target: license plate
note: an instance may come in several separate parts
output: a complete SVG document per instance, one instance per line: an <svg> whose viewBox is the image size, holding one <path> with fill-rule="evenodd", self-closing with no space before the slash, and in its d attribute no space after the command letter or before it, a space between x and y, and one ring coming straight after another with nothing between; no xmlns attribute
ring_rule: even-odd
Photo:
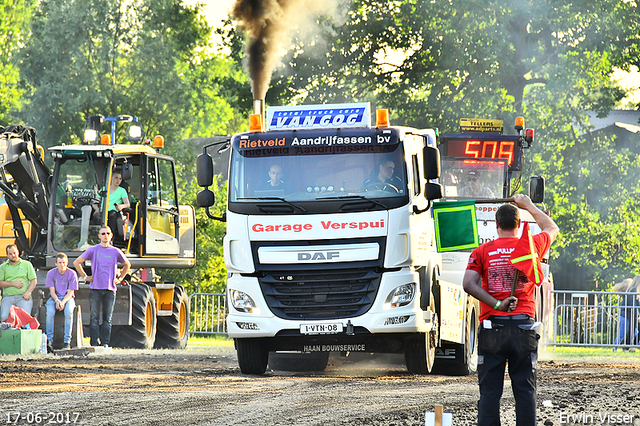
<svg viewBox="0 0 640 426"><path fill-rule="evenodd" d="M300 329L301 334L308 334L306 335L315 334L334 334L343 332L343 327L342 323L332 323L328 324L301 324Z"/></svg>

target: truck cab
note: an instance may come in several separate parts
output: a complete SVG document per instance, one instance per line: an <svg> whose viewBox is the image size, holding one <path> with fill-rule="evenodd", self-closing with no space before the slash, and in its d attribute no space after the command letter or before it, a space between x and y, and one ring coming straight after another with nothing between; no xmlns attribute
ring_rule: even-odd
<svg viewBox="0 0 640 426"><path fill-rule="evenodd" d="M99 243L97 235L100 228L106 224L113 228L114 238L113 243L129 256L133 267L165 267L178 268L191 267L194 261L193 248L193 219L181 221L173 159L160 154L149 145L70 145L53 147L49 150L55 163L52 178L52 207L49 219L51 236L49 243L49 252L65 252L71 257L92 245ZM109 187L115 173L122 177L121 186L127 191L130 207L119 216L114 209L109 207L114 203L109 199ZM182 222L191 226L181 226ZM51 268L55 264L46 264Z"/></svg>

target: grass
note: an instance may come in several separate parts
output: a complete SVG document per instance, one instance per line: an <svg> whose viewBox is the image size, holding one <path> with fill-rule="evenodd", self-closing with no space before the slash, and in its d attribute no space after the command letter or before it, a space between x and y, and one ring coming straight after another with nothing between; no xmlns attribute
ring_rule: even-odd
<svg viewBox="0 0 640 426"><path fill-rule="evenodd" d="M628 362L636 362L640 361L640 349L633 352L624 351L619 348L615 353L611 347L572 347L548 345L546 346L541 346L539 350L539 358L547 360L560 359L571 361L598 362L604 361L607 362L615 361Z"/></svg>
<svg viewBox="0 0 640 426"><path fill-rule="evenodd" d="M189 337L189 341L188 345L194 347L228 347L233 348L233 340L225 335L213 335L191 334Z"/></svg>
<svg viewBox="0 0 640 426"><path fill-rule="evenodd" d="M225 335L214 335L190 334L188 342L188 348L200 349L204 349L214 347L227 347L233 350L233 340ZM90 346L90 338L85 336L83 341L85 346Z"/></svg>

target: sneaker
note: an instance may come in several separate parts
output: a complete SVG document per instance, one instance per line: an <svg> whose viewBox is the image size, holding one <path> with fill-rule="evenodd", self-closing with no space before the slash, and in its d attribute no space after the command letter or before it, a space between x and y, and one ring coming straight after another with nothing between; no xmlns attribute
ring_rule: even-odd
<svg viewBox="0 0 640 426"><path fill-rule="evenodd" d="M54 349L51 343L48 342L47 345L47 353L53 353L54 351Z"/></svg>
<svg viewBox="0 0 640 426"><path fill-rule="evenodd" d="M64 344L61 349L63 350L67 350L71 349L70 343L68 342L64 343Z"/></svg>

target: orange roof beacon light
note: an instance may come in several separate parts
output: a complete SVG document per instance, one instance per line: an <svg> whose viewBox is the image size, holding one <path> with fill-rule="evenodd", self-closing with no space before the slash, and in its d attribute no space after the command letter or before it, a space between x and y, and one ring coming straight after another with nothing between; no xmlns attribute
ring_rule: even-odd
<svg viewBox="0 0 640 426"><path fill-rule="evenodd" d="M103 145L110 145L111 143L111 139L109 134L104 134L100 136L100 144Z"/></svg>
<svg viewBox="0 0 640 426"><path fill-rule="evenodd" d="M389 116L389 112L388 109L377 109L376 112L376 127L381 128L386 128L390 126Z"/></svg>
<svg viewBox="0 0 640 426"><path fill-rule="evenodd" d="M160 149L164 148L164 137L161 135L157 135L154 137L153 144L154 148L156 149Z"/></svg>
<svg viewBox="0 0 640 426"><path fill-rule="evenodd" d="M524 125L525 125L524 121L524 117L516 117L515 122L515 130L517 130L519 132L524 129Z"/></svg>
<svg viewBox="0 0 640 426"><path fill-rule="evenodd" d="M263 132L262 121L262 114L250 114L249 117L249 128L250 132Z"/></svg>

